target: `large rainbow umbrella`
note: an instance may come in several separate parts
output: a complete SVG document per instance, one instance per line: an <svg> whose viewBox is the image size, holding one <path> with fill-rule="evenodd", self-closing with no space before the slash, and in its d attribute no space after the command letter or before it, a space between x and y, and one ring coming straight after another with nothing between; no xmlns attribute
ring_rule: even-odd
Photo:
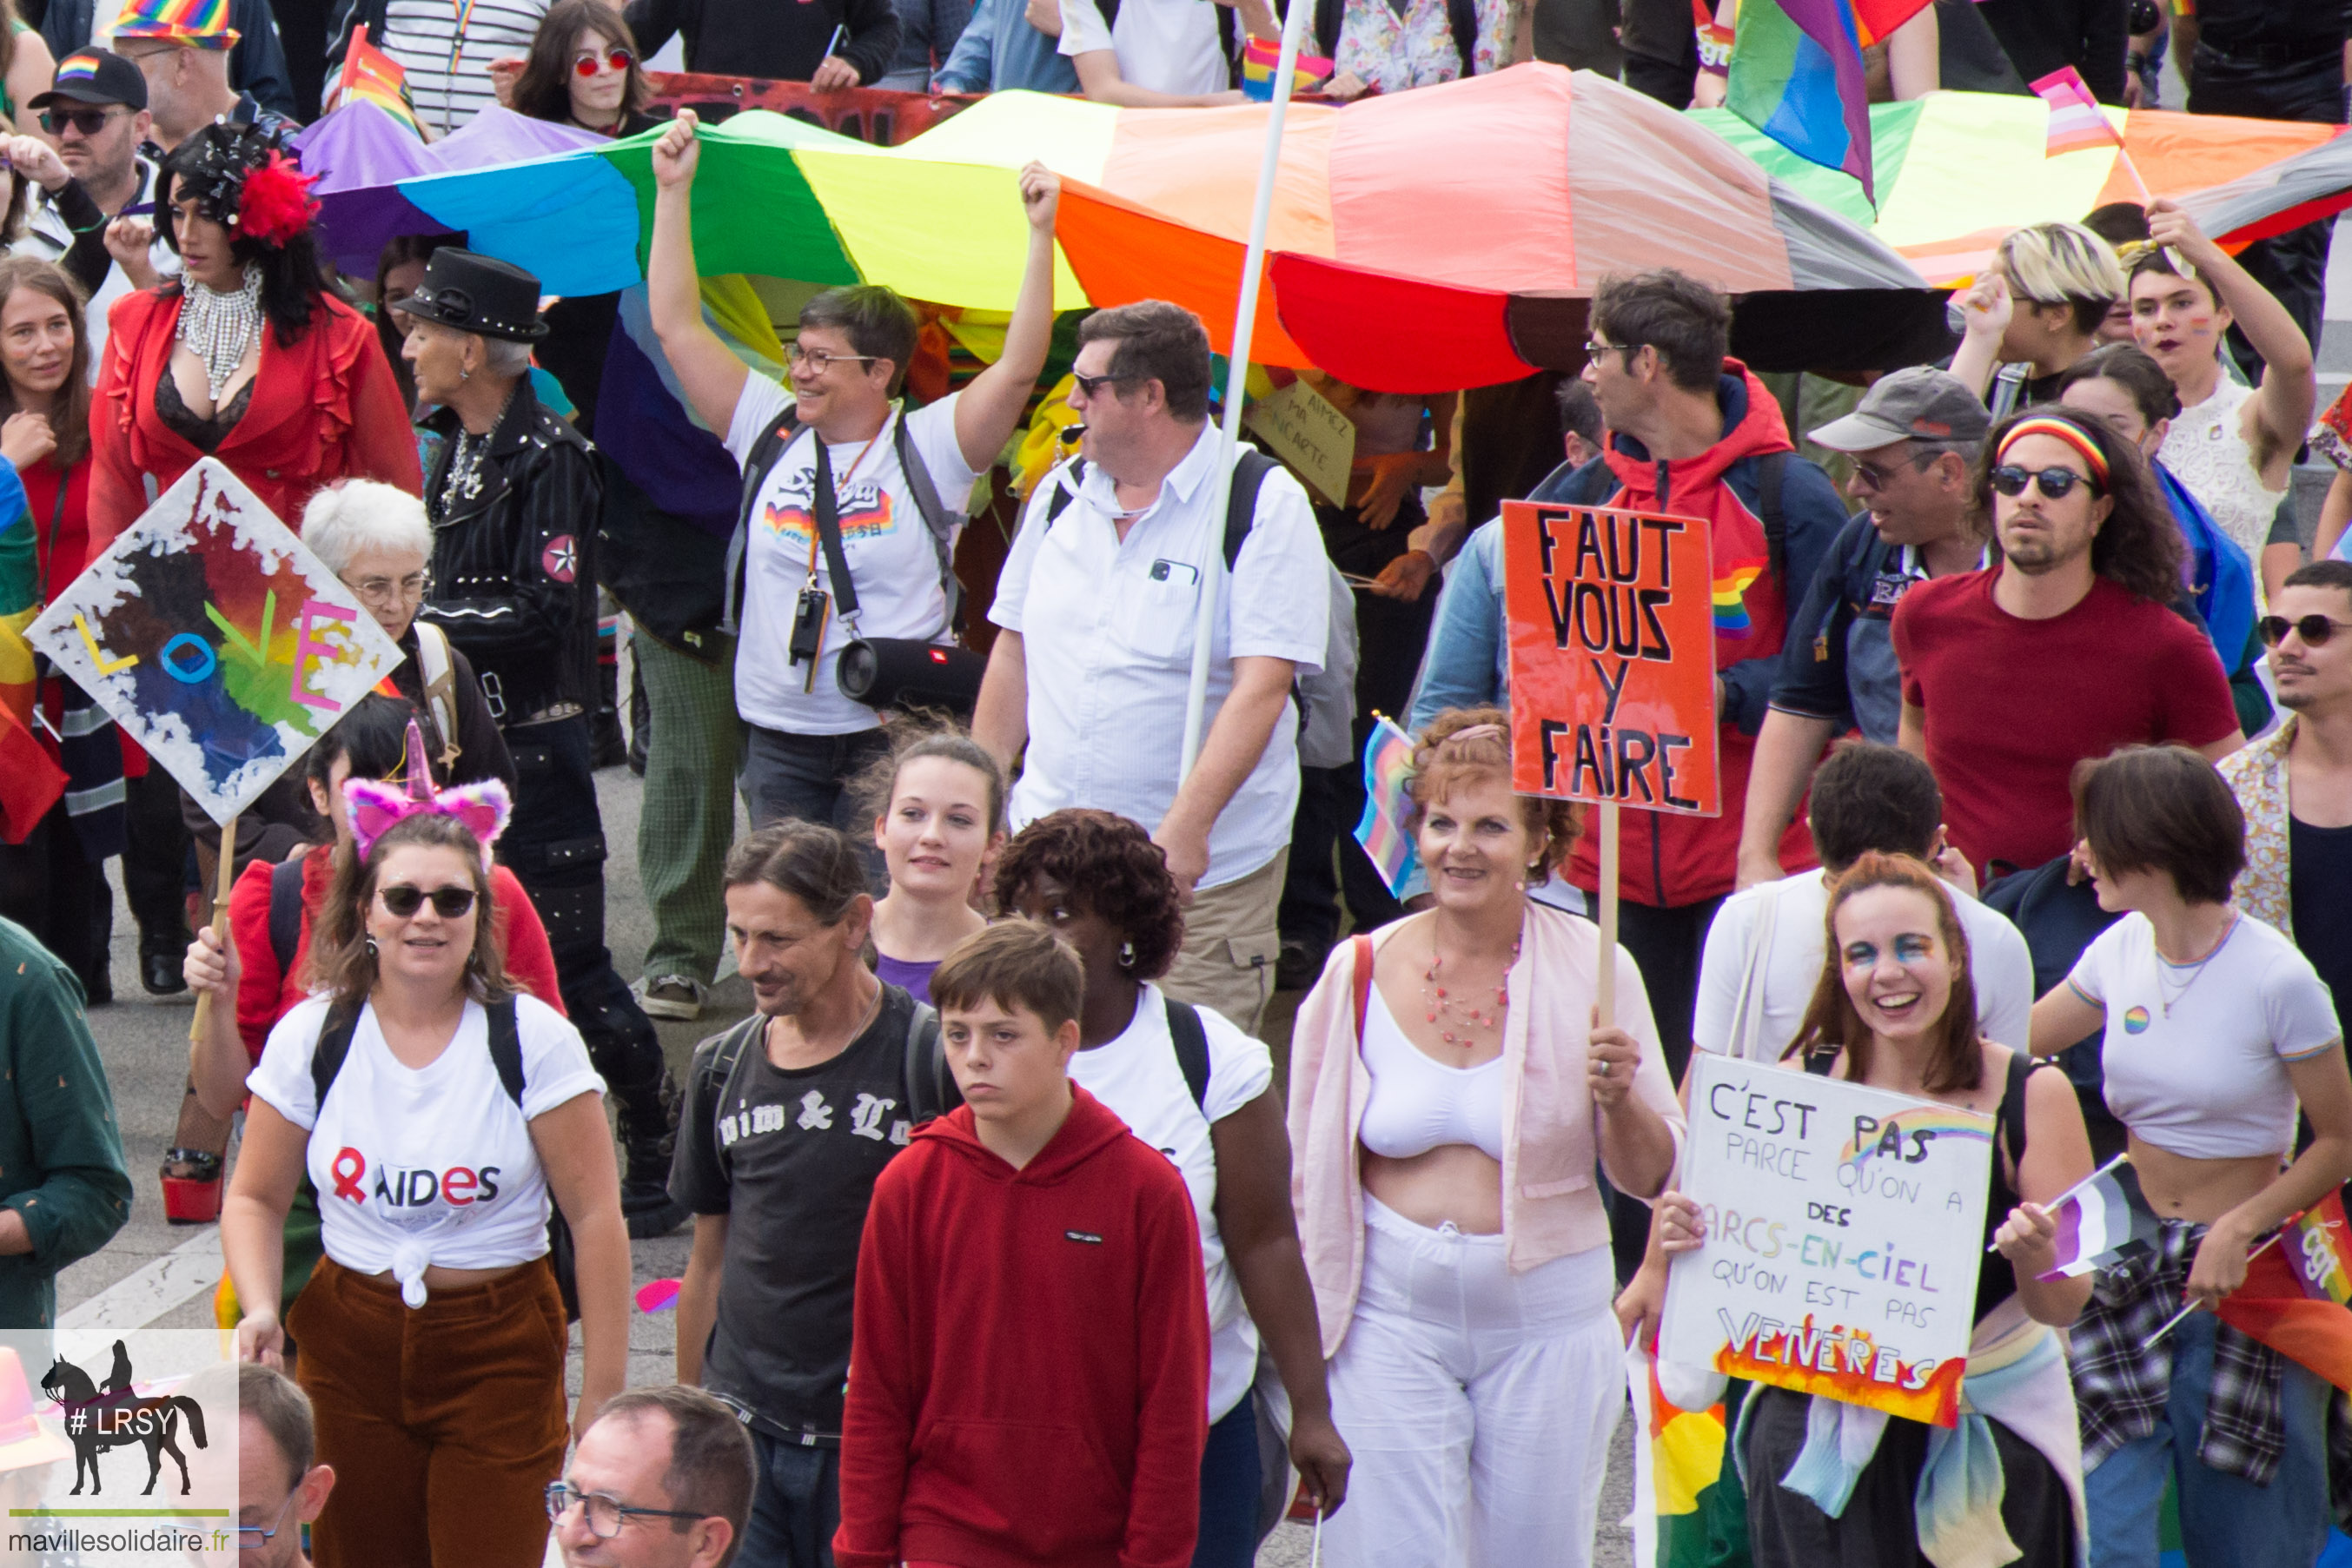
<svg viewBox="0 0 2352 1568"><path fill-rule="evenodd" d="M2038 97L1943 91L1909 102L1874 105L1871 113L1878 205L1875 212L1853 177L1801 159L1723 110L1692 110L1689 115L1781 181L1868 230L1908 258L1932 284L1964 284L1989 260L2000 239L2017 227L2045 221L2079 219L2098 205L2142 198L2116 146L2101 146L2045 158L2050 109ZM2215 237L2233 246L2352 206L2352 142L2334 125L2106 108L2105 111L2150 194L2180 200Z"/></svg>
<svg viewBox="0 0 2352 1568"><path fill-rule="evenodd" d="M1286 135L1254 358L1267 364L1319 365L1366 387L1427 392L1516 379L1539 367L1580 365L1586 300L1606 273L1673 264L1741 297L1740 347L1760 363L1803 364L1832 336L1864 366L1930 357L1945 346L1941 305L1901 256L1683 117L1598 77L1538 65L1344 108L1294 105ZM1222 350L1232 323L1266 107L1139 111L1017 91L990 98L900 148L876 148L779 116L749 112L705 131L694 203L698 266L706 273L744 272L822 284L874 280L940 303L1005 310L1017 292L1025 233L1014 172L1036 157L1066 176L1055 298L1060 309L1167 297L1198 310ZM653 198L648 135L562 158L398 182L399 195L437 226L468 231L475 247L530 268L551 293L599 292L635 283Z"/></svg>

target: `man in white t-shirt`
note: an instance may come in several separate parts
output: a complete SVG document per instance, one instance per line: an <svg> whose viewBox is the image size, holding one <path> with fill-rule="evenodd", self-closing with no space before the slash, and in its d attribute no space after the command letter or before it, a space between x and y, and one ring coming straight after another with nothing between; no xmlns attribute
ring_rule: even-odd
<svg viewBox="0 0 2352 1568"><path fill-rule="evenodd" d="M1234 87L1218 5L1229 5L1250 36L1274 39L1280 32L1265 0L1032 0L1028 13L1033 25L1059 35L1058 53L1071 60L1084 92L1092 100L1127 107L1190 107L1242 102L1244 96Z"/></svg>
<svg viewBox="0 0 2352 1568"><path fill-rule="evenodd" d="M2035 998L2032 956L2023 936L2008 919L1971 896L1972 872L1942 841L1942 794L1925 761L1895 747L1856 740L1835 748L1812 777L1807 819L1823 868L1742 889L1726 901L1714 918L1705 943L1694 1020L1695 1050L1754 1061L1778 1061L1798 1033L1824 970L1826 915L1830 890L1839 875L1868 852L1910 854L1935 865L1947 880L1968 946L1979 1033L2015 1051L2027 1051L2031 1010ZM1616 1305L1620 1321L1647 1338L1663 1302L1666 1271L1654 1235L1648 1255Z"/></svg>
<svg viewBox="0 0 2352 1568"><path fill-rule="evenodd" d="M1171 997L1214 1009L1252 1032L1270 994L1279 941L1276 914L1299 788L1294 682L1321 668L1328 632L1329 565L1304 488L1279 466L1264 474L1237 552L1224 549L1229 510L1217 430L1207 422L1211 347L1197 316L1162 300L1097 310L1080 325L1072 402L1085 422L1081 457L1039 484L999 580L990 616L1000 628L973 719L973 736L1008 768L1026 746L1025 768L1009 802L1014 828L1068 805L1109 810L1148 827L1190 900L1183 946L1164 986ZM1201 591L1219 592L1223 612L1212 625L1202 738L1189 773L1181 765Z"/></svg>
<svg viewBox="0 0 2352 1568"><path fill-rule="evenodd" d="M652 152L658 190L647 273L650 319L691 410L748 469L768 434L788 421L781 447L753 484L737 534L740 576L729 591L737 612L736 706L749 727L744 781L755 828L791 817L847 827L853 809L843 786L886 747L877 712L841 693L836 675L841 650L852 636L951 641L949 569L972 486L1010 438L1045 362L1053 324L1054 225L1060 183L1037 162L1018 176L1031 231L1025 269L1001 358L960 392L903 416L894 402L916 346L919 321L910 305L887 287L859 286L824 290L803 308L791 356L791 389L751 372L704 320L692 246L689 204L698 152L695 114L683 110ZM828 563L817 524L821 460L824 465L856 612ZM904 465L910 456L924 473L912 484Z"/></svg>

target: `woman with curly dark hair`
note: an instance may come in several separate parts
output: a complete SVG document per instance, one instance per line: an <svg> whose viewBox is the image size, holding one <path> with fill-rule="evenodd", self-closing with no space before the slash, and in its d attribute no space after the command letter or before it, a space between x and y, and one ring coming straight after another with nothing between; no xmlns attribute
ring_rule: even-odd
<svg viewBox="0 0 2352 1568"><path fill-rule="evenodd" d="M166 244L182 257L183 277L117 301L91 412L89 431L96 457L89 511L92 554L105 548L204 455L221 460L282 520L297 519L311 493L341 477L368 476L418 494L422 476L398 385L368 320L322 287L311 231L310 183L270 135L252 127L216 122L188 138L165 160L157 182L156 221Z"/></svg>
<svg viewBox="0 0 2352 1568"><path fill-rule="evenodd" d="M1259 1465L1252 1391L1261 1336L1292 1403L1290 1454L1307 1493L1328 1511L1345 1497L1350 1457L1330 1417L1311 1289L1303 1265L1290 1199L1289 1151L1267 1049L1213 1010L1168 998L1153 982L1172 964L1184 936L1181 894L1161 851L1139 824L1104 810L1068 808L1044 816L1013 838L1000 859L994 889L1001 908L1045 925L1072 944L1087 967L1079 1046L1068 1074L1173 1161L1187 1181L1201 1224L1212 1340L1208 1441L1202 1463L1196 1568L1248 1568L1258 1547Z"/></svg>
<svg viewBox="0 0 2352 1568"><path fill-rule="evenodd" d="M1289 1103L1301 1234L1318 1307L1335 1418L1363 1451L1356 1502L1331 1523L1333 1563L1423 1567L1590 1563L1610 1437L1624 1399L1609 1219L1592 1175L1596 1161L1620 1192L1651 1202L1675 1168L1684 1123L1637 967L1624 949L1605 953L1593 925L1528 897L1570 853L1582 812L1567 802L1513 794L1507 713L1482 708L1442 712L1418 737L1409 784L1418 850L1430 876L1433 907L1339 946L1300 1009L1293 1033ZM1613 965L1618 1028L1600 1025L1595 1001L1601 964Z"/></svg>

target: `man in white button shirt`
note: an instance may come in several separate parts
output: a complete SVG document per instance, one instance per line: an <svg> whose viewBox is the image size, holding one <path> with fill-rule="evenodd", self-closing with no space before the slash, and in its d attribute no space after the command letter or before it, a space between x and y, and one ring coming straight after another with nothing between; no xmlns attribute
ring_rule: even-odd
<svg viewBox="0 0 2352 1568"><path fill-rule="evenodd" d="M999 580L990 617L1000 628L974 716L974 736L1008 767L1027 743L1025 769L1010 800L1014 828L1066 805L1111 810L1150 827L1190 902L1183 948L1162 987L1172 997L1214 1009L1253 1031L1269 995L1279 945L1276 913L1298 788L1293 681L1321 667L1328 622L1328 567L1305 490L1279 467L1265 475L1213 632L1202 747L1191 773L1179 775L1199 593L1225 575L1225 486L1217 470L1218 435L1207 420L1211 346L1198 318L1172 303L1148 301L1096 312L1081 325L1071 402L1084 421L1081 456L1038 487Z"/></svg>

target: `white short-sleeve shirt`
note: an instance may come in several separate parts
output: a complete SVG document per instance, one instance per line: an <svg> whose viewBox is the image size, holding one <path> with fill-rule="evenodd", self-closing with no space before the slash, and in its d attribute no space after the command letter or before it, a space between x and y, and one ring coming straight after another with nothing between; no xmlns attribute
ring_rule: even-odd
<svg viewBox="0 0 2352 1568"><path fill-rule="evenodd" d="M321 1244L328 1257L358 1273L394 1273L412 1307L424 1304L423 1273L427 1265L488 1270L529 1261L546 1253L550 1196L527 1123L548 1110L604 1087L574 1026L536 998L515 998L525 1089L520 1108L505 1090L489 1052L488 1014L469 1000L456 1035L438 1058L422 1069L406 1068L389 1051L372 1006L362 1009L347 1055L321 1106L316 1099L310 1062L331 1001L317 996L292 1008L274 1027L247 1087L310 1135L305 1165L319 1195Z"/></svg>
<svg viewBox="0 0 2352 1568"><path fill-rule="evenodd" d="M1254 1378L1259 1340L1228 1262L1215 1215L1217 1173L1211 1127L1265 1092L1272 1080L1268 1048L1209 1008L1196 1008L1206 1036L1210 1072L1202 1102L1196 1106L1174 1050L1163 995L1156 984L1142 984L1134 1019L1119 1036L1102 1046L1076 1052L1068 1075L1128 1124L1136 1135L1168 1156L1186 1180L1201 1228L1212 1353L1208 1415L1212 1424L1231 1411L1247 1393Z"/></svg>
<svg viewBox="0 0 2352 1568"><path fill-rule="evenodd" d="M840 693L836 677L840 650L850 637L814 527L815 434L798 431L763 480L746 521L745 581L734 682L738 711L746 723L798 735L842 735L873 729L880 724L876 710ZM858 601L857 631L867 637L946 639L948 610L934 538L913 498L897 457L896 411L873 440L827 445L844 552ZM955 394L904 415L913 452L924 465L958 534L962 525L962 507L978 476L965 462L955 432ZM794 401L785 386L757 373L748 376L725 438L739 465ZM811 687L809 664L792 664L788 649L799 597L809 578L813 554L818 584L833 598L835 615L826 629Z"/></svg>
<svg viewBox="0 0 2352 1568"><path fill-rule="evenodd" d="M1760 1060L1777 1061L1797 1034L1823 969L1828 883L1820 871L1809 871L1736 893L1719 907L1705 941L1694 1022L1694 1043L1709 1052L1738 1056L1749 1040ZM1970 969L1982 1035L2021 1052L2028 1049L2029 1016L2035 996L2031 952L2021 934L2008 918L1974 898L1948 887L1970 950ZM1740 996L1753 953L1757 975L1748 1007L1757 1021L1751 1030L1740 1016ZM1756 950L1769 909L1769 947Z"/></svg>
<svg viewBox="0 0 2352 1568"><path fill-rule="evenodd" d="M1112 480L1093 464L1058 518L1045 518L1052 495L1069 482L1066 466L1038 486L998 582L990 619L1024 637L1029 739L1024 772L1010 799L1013 828L1070 805L1113 810L1155 831L1177 793L1198 596L1210 573L1224 574L1223 488L1213 482L1219 433L1205 423L1200 437L1121 541ZM1281 657L1307 671L1321 668L1328 621L1328 561L1309 502L1297 480L1279 467L1266 474L1212 636L1204 735L1231 689L1235 657ZM1203 889L1226 884L1266 866L1288 842L1298 794L1296 705L1286 705L1256 764L1212 828Z"/></svg>
<svg viewBox="0 0 2352 1568"><path fill-rule="evenodd" d="M1231 86L1213 0L1120 0L1115 22L1107 26L1095 0L1059 0L1063 26L1057 51L1066 57L1108 49L1115 51L1123 81L1169 94L1192 95L1224 91Z"/></svg>
<svg viewBox="0 0 2352 1568"><path fill-rule="evenodd" d="M2285 1155L2294 1142L2297 1102L2285 1065L2324 1052L2343 1035L2328 988L2293 941L2263 922L2242 913L2218 948L2200 963L2177 967L2160 956L2147 916L2133 911L2087 946L2066 984L2105 1013L2102 1061L2107 1106L2137 1137L2191 1159Z"/></svg>

